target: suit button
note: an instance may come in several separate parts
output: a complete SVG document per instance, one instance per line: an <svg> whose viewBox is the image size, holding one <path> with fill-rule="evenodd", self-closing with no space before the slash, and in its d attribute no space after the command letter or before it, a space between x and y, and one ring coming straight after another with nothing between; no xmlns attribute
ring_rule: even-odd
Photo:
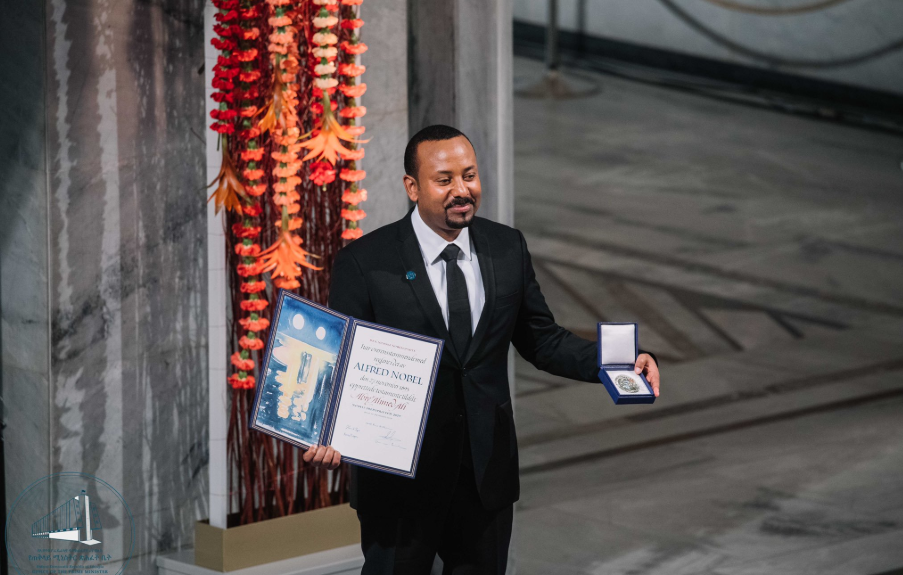
<svg viewBox="0 0 903 575"><path fill-rule="evenodd" d="M464 417L463 414L457 414L456 417L456 421L460 423L461 422L462 422Z"/></svg>

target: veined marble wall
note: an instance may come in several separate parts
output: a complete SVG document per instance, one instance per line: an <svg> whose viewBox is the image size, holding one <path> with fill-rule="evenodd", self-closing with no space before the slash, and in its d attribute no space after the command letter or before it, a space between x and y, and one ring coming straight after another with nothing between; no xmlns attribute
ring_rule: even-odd
<svg viewBox="0 0 903 575"><path fill-rule="evenodd" d="M4 61L5 66L19 65L41 81L44 90L30 90L27 83L6 91L35 113L22 119L21 132L40 143L17 154L22 183L4 191L4 216L15 237L3 243L3 346L6 435L7 496L8 505L25 483L57 471L78 471L96 475L120 491L135 517L137 538L130 570L153 572L152 553L191 543L195 518L203 516L206 498L206 292L203 45L202 0L51 0L13 3L18 10L30 9L28 26L3 35L34 46ZM104 524L105 544L117 539L123 526ZM16 334L38 330L43 325L44 333L25 344ZM24 267L44 284L17 275Z"/></svg>
<svg viewBox="0 0 903 575"><path fill-rule="evenodd" d="M733 0L729 2L705 0L559 0L559 24L563 30L577 31L582 19L584 32L591 35L825 80L903 94L903 4L897 0L843 0L835 4L812 0ZM547 21L547 0L514 0L514 18L543 26Z"/></svg>

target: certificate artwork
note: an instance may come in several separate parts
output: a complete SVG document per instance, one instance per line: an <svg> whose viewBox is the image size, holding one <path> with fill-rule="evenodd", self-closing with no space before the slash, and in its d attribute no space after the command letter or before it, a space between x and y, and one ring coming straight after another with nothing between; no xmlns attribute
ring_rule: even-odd
<svg viewBox="0 0 903 575"><path fill-rule="evenodd" d="M257 410L256 424L264 429L280 433L305 445L313 445L319 442L333 384L333 377L346 328L347 319L305 304L298 300L286 298L282 305L273 335L275 339L266 369Z"/></svg>

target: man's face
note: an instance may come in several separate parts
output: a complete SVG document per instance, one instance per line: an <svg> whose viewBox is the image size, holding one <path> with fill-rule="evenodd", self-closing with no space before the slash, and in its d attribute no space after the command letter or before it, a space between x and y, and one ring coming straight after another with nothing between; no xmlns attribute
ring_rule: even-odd
<svg viewBox="0 0 903 575"><path fill-rule="evenodd" d="M466 137L461 136L448 140L423 142L418 147L418 172L416 180L406 175L404 179L407 192L411 200L417 203L420 216L429 227L447 239L457 237L459 230L469 226L480 205L481 187L474 150Z"/></svg>

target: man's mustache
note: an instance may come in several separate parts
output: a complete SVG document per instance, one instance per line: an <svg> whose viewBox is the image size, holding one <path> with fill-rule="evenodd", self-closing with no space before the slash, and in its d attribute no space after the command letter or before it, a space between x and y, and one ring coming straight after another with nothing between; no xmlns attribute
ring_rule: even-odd
<svg viewBox="0 0 903 575"><path fill-rule="evenodd" d="M455 207L467 205L469 204L472 205L475 203L473 199L468 197L457 197L444 207L445 210Z"/></svg>

